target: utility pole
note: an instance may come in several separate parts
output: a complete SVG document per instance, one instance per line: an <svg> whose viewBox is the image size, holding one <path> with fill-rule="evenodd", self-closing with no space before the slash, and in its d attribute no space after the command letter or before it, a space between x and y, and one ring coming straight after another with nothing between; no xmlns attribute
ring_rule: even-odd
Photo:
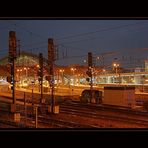
<svg viewBox="0 0 148 148"><path fill-rule="evenodd" d="M15 91L15 70L16 56L16 46L17 48L16 39L16 33L14 31L10 31L9 34L9 61L11 68L12 85L12 93L13 103L11 107L11 112L15 112L16 110L16 106Z"/></svg>
<svg viewBox="0 0 148 148"><path fill-rule="evenodd" d="M51 112L54 113L55 100L54 95L54 69L55 55L55 50L54 46L53 39L49 38L48 41L48 63L49 69L50 81L49 81L51 89Z"/></svg>
<svg viewBox="0 0 148 148"><path fill-rule="evenodd" d="M20 58L20 40L18 40L18 55Z"/></svg>

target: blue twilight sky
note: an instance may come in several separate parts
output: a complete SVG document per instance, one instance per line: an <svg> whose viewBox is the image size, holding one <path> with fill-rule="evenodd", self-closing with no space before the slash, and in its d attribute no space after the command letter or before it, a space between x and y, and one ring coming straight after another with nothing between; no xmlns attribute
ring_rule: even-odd
<svg viewBox="0 0 148 148"><path fill-rule="evenodd" d="M53 38L55 46L58 51L58 60L56 60L56 64L63 65L77 64L84 65L84 61L87 57L88 52L92 52L93 56L95 60L96 64L100 64L104 63L104 65L109 66L113 60L117 60L125 66L129 63L135 63L139 64L141 60L148 58L148 20L0 20L0 58L8 55L8 39L9 31L16 31L17 40L20 40L21 50L28 51L36 54L43 53L43 56L47 57L48 45L48 38ZM96 57L100 57L100 61L96 59Z"/></svg>

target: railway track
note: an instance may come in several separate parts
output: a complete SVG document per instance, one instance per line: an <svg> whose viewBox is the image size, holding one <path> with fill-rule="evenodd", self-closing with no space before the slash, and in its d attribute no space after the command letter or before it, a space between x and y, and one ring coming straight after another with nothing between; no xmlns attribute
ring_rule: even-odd
<svg viewBox="0 0 148 148"><path fill-rule="evenodd" d="M58 119L58 118L54 116L56 115L48 114L47 114L39 112L38 119L38 123L43 125L40 127L52 128L50 127L65 128L96 128L96 126L85 124L80 123L71 121L69 120ZM25 114L24 107L25 106L20 107L20 105L17 105L17 109L18 107L21 115L21 120L23 120L23 122L22 126L17 124L16 125L16 126L25 127L34 128L35 126L34 124L26 126L25 124L26 124L25 122L31 121L35 121L35 114L33 114L32 109L30 106L28 111L27 109ZM15 125L15 123L8 121L7 120L8 124L13 125L11 124ZM20 109L21 107L21 111Z"/></svg>
<svg viewBox="0 0 148 148"><path fill-rule="evenodd" d="M61 103L62 108L64 106L76 107L85 109L89 109L92 110L90 109L97 111L101 111L99 110L106 111L110 111L114 112L112 111L116 112L125 113L133 115L139 115L144 116L148 118L148 112L144 110L139 110L133 109L126 107L122 107L110 105L102 104L104 105L100 104L91 104L81 103L77 101L69 101Z"/></svg>
<svg viewBox="0 0 148 148"><path fill-rule="evenodd" d="M17 128L19 127L15 125L11 125L13 124L7 121L1 120L0 121L0 128Z"/></svg>
<svg viewBox="0 0 148 148"><path fill-rule="evenodd" d="M63 119L59 119L54 116L56 115L51 116L53 115L38 115L38 127L41 128L98 128L98 126L91 125L85 124L80 123L68 120ZM32 127L35 127L35 117L33 116L27 116L29 115L25 116L26 115L22 114L21 117L24 121L25 124L25 119L27 124L27 121L31 121L34 122L34 126L32 123Z"/></svg>
<svg viewBox="0 0 148 148"><path fill-rule="evenodd" d="M84 124L78 123L79 122L68 121L61 119L57 119L50 117L46 115L47 116L40 116L38 117L39 121L39 123L41 123L49 125L50 124L57 127L64 128L96 128L96 126Z"/></svg>
<svg viewBox="0 0 148 148"><path fill-rule="evenodd" d="M147 126L148 128L148 121L138 119L125 117L121 117L114 115L115 116L111 115L101 114L91 112L87 113L89 112L80 111L72 109L63 109L62 108L61 113L68 114L70 114L79 116L91 118L96 119L104 119L108 120L117 121L128 123L131 123L140 125Z"/></svg>
<svg viewBox="0 0 148 148"><path fill-rule="evenodd" d="M60 112L66 114L70 114L85 117L97 119L104 119L109 120L122 122L127 123L140 125L148 127L148 114L144 112L139 112L131 110L123 109L119 109L112 107L114 108L107 106L106 107L102 106L98 107L98 106L87 105L83 105L75 103L70 103L70 102L66 104L62 104L60 108Z"/></svg>
<svg viewBox="0 0 148 148"><path fill-rule="evenodd" d="M31 126L26 125L22 122L18 123L13 121L10 119L5 119L4 117L0 119L0 127L3 128L30 128ZM32 127L33 127L33 126L32 125Z"/></svg>
<svg viewBox="0 0 148 148"><path fill-rule="evenodd" d="M133 109L120 107L105 105L87 104L83 104L79 102L75 101L66 101L61 103L60 104L60 113L67 115L66 114L82 117L97 119L109 120L119 122L132 124L136 124L140 126L148 127L148 113L143 111L131 110ZM51 127L50 125L52 125L56 127L73 128L98 128L99 126L90 125L88 124L84 124L73 121L68 121L56 118L55 116L51 118L51 116L49 115L45 115L39 114L38 118L38 122L44 125ZM20 102L17 106L18 110L22 109L20 108L24 109L23 103L21 100ZM10 107L7 102L6 105L4 102L0 104L4 107L0 109L5 109ZM27 112L27 116L30 116L30 120L35 115L30 115ZM24 114L24 110L22 110L21 115L23 119ZM31 102L30 105L27 107L31 107ZM11 123L9 124L13 126ZM22 126L20 125L19 125L20 127Z"/></svg>

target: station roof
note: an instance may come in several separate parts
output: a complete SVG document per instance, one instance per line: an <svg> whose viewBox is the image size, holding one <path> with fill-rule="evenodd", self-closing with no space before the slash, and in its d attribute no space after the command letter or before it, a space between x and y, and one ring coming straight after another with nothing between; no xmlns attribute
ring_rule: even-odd
<svg viewBox="0 0 148 148"><path fill-rule="evenodd" d="M16 62L16 66L19 67L33 67L38 65L39 63L39 55L33 54L35 53L30 53L25 51L21 51L20 53L21 54L17 56ZM75 65L63 66L55 65L55 69L57 72L61 69L64 69L64 74L69 75L73 75L71 69L71 68L75 68L76 69L74 73L77 74L82 74L86 75L86 70L87 72L88 67L83 65L84 66L80 65ZM8 61L8 57L9 56L5 57L1 59L0 60L0 67L1 65L0 71L0 75L9 75L10 71L10 68L7 68L11 66L10 65ZM46 71L48 71L48 60L45 58L43 58L44 64L44 68L45 66ZM97 68L100 69L102 68Z"/></svg>
<svg viewBox="0 0 148 148"><path fill-rule="evenodd" d="M39 62L39 56L32 53L27 52L23 51L18 56L16 60L16 65L19 66L30 66L37 65ZM0 65L5 65L9 64L8 59L8 55L7 57L3 57L5 58L0 59ZM47 59L44 58L44 62L47 62Z"/></svg>

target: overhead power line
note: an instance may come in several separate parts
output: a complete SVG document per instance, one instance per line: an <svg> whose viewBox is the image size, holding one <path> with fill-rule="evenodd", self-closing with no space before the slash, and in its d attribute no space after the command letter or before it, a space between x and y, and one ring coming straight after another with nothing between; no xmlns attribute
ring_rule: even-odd
<svg viewBox="0 0 148 148"><path fill-rule="evenodd" d="M45 37L40 35L40 34L35 33L31 31L25 27L22 26L15 23L10 22L12 23L11 24L20 29L24 31L25 31L31 35L33 35L42 39L45 38L43 39L48 39L46 38Z"/></svg>
<svg viewBox="0 0 148 148"><path fill-rule="evenodd" d="M132 26L139 25L139 24L148 23L144 21L139 21L141 22L138 22L130 24L116 26L104 28L94 31L82 33L77 34L63 37L57 38L54 39L58 41L61 40L63 40L73 38L81 37L86 36L90 36L88 35L94 34L100 32L114 30L118 29L125 28ZM27 28L27 30L24 26L23 28L22 26L15 23L10 22L12 23L11 24L20 29L22 29L22 30L27 32L31 35L33 35L42 39L45 38L43 39L47 39L47 38L42 36L39 34L35 33L31 31ZM80 39L82 40L71 41L63 43L59 43L62 44L67 44L80 42L90 40L90 39ZM31 47L34 43L34 45L40 44L44 44L48 41L43 41L39 42L33 43L29 45L30 44L26 45L22 45L22 47L26 47L31 45ZM91 38L91 39L95 39L99 37L95 37Z"/></svg>
<svg viewBox="0 0 148 148"><path fill-rule="evenodd" d="M148 22L142 21L140 22L138 22L130 24L116 26L105 28L90 32L82 33L74 35L62 37L60 38L55 39L58 40L62 40L72 38L83 36L88 36L86 35L94 34L100 32L113 30L122 28L126 28L127 27L136 25L144 23L148 23Z"/></svg>

